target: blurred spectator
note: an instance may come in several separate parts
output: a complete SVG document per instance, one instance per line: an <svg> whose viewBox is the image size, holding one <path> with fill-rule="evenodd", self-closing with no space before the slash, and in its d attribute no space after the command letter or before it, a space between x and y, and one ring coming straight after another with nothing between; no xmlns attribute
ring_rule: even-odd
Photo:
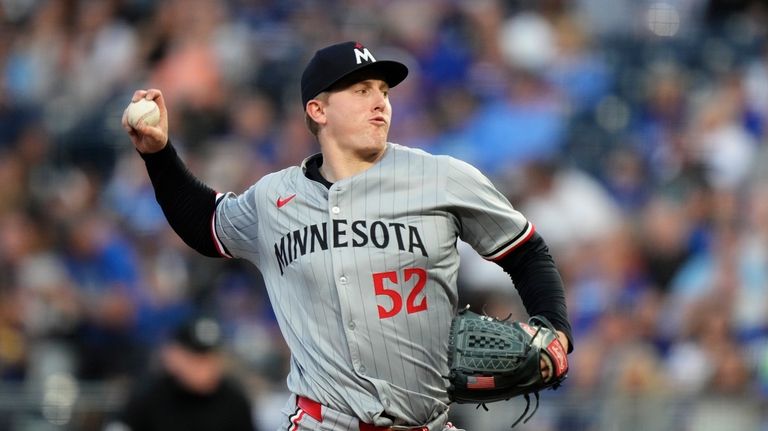
<svg viewBox="0 0 768 431"><path fill-rule="evenodd" d="M609 389L605 383L607 379L605 375L605 352L606 346L594 337L581 339L585 346L574 351L570 365L572 369L580 371L569 378L568 386L563 388L565 392L562 402L562 407L559 411L556 421L557 425L556 429L565 429L573 431L588 431L597 429L599 418L598 414L603 408L602 404L604 396L609 393Z"/></svg>
<svg viewBox="0 0 768 431"><path fill-rule="evenodd" d="M720 360L720 356L725 354L739 356L739 351L731 351L737 338L731 316L729 300L722 295L713 294L702 298L687 307L678 310L682 315L681 327L677 332L679 338L668 354L666 361L667 372L670 383L680 394L689 395L707 392L707 386L716 372L717 364Z"/></svg>
<svg viewBox="0 0 768 431"><path fill-rule="evenodd" d="M609 40L614 39L618 39L632 35L638 29L638 21L641 17L639 2L631 0L625 0L613 1L608 3L598 0L580 0L576 2L576 11L579 15L580 19L591 24L588 29L594 36Z"/></svg>
<svg viewBox="0 0 768 431"><path fill-rule="evenodd" d="M252 152L253 163L275 163L277 154L276 143L276 132L277 114L274 104L262 93L240 95L231 106L229 115L232 119L231 132L228 137L234 145L243 146Z"/></svg>
<svg viewBox="0 0 768 431"><path fill-rule="evenodd" d="M768 121L768 46L764 45L754 58L747 60L744 74L745 102L749 110L755 113L755 117L751 129L760 138L765 137L766 129Z"/></svg>
<svg viewBox="0 0 768 431"><path fill-rule="evenodd" d="M121 157L117 164L110 182L105 186L103 200L120 218L128 232L140 238L159 234L163 227L162 222L163 218L162 211L156 202L151 184L146 176L136 175L145 167L133 157Z"/></svg>
<svg viewBox="0 0 768 431"><path fill-rule="evenodd" d="M600 184L580 170L560 165L551 161L540 161L529 164L522 169L525 175L525 181L521 184L523 197L520 209L532 220L536 221L537 230L546 238L548 243L556 253L567 253L585 245L598 244L622 224L620 209Z"/></svg>
<svg viewBox="0 0 768 431"><path fill-rule="evenodd" d="M254 268L241 263L230 263L224 267L216 277L214 289L208 302L215 306L224 334L232 349L249 370L256 371L268 384L281 387L283 383L282 377L287 374L290 354L278 327L277 322L266 296L266 291L262 277ZM252 340L262 340L266 342L256 343ZM273 373L278 369L280 373Z"/></svg>
<svg viewBox="0 0 768 431"><path fill-rule="evenodd" d="M75 8L66 12L73 14L72 44L66 52L66 58L62 59L66 75L62 77L64 85L62 97L68 98L67 102L92 109L98 109L101 101L132 78L137 64L137 38L136 29L125 22L116 14L119 0L82 0L75 3Z"/></svg>
<svg viewBox="0 0 768 431"><path fill-rule="evenodd" d="M22 381L25 377L28 348L28 341L24 332L22 310L22 302L18 290L6 285L0 284L0 382L15 381Z"/></svg>
<svg viewBox="0 0 768 431"><path fill-rule="evenodd" d="M136 300L134 340L138 345L139 354L142 358L137 359L140 369L145 369L146 356L155 350L170 330L191 316L197 308L196 294L190 264L181 250L183 246L176 236L164 230L161 238L157 238L142 250L142 256L145 260L142 269L142 287ZM196 283L205 283L204 278Z"/></svg>
<svg viewBox="0 0 768 431"><path fill-rule="evenodd" d="M668 390L665 386L665 381L657 354L646 346L640 344L630 346L615 358L617 368L616 373L611 379L615 385L606 402L601 408L599 431L624 431L665 430L674 428L675 405L670 402Z"/></svg>
<svg viewBox="0 0 768 431"><path fill-rule="evenodd" d="M16 153L0 154L0 212L9 211L23 206L24 179L24 172L20 157Z"/></svg>
<svg viewBox="0 0 768 431"><path fill-rule="evenodd" d="M689 242L692 226L690 226L682 204L656 195L641 210L636 243L642 255L642 259L645 264L645 270L653 287L658 290L665 293L669 291L671 281L688 258L691 252Z"/></svg>
<svg viewBox="0 0 768 431"><path fill-rule="evenodd" d="M691 410L686 429L693 431L710 431L726 429L736 431L748 431L760 429L760 421L761 403L755 398L752 385L753 375L745 357L732 345L727 345L715 358L714 370L712 375L698 400Z"/></svg>
<svg viewBox="0 0 768 431"><path fill-rule="evenodd" d="M228 94L223 75L222 65L219 60L215 41L218 29L226 26L223 4L203 0L187 1L173 0L160 4L158 14L167 21L170 31L165 42L165 51L153 69L148 81L149 86L163 89L169 103L179 115L171 121L179 124L180 134L184 142L193 149L197 149L212 135L221 134L225 129L227 121L224 103Z"/></svg>
<svg viewBox="0 0 768 431"><path fill-rule="evenodd" d="M216 321L210 318L200 317L189 321L178 327L170 339L160 350L161 368L148 378L138 384L117 419L106 427L106 431L156 431L174 429L194 431L251 431L255 429L249 396L241 386L227 376L225 354L222 350L222 336L221 329Z"/></svg>
<svg viewBox="0 0 768 431"><path fill-rule="evenodd" d="M502 176L511 169L516 169L528 162L552 159L563 146L566 122L564 98L544 76L544 72L551 64L555 51L551 24L536 13L526 13L512 17L500 26L497 40L493 40L493 46L497 46L500 54L497 63L489 63L490 72L499 76L498 87L487 89L478 95L482 101L456 132L440 139L438 148L473 164L493 176Z"/></svg>
<svg viewBox="0 0 768 431"><path fill-rule="evenodd" d="M134 337L139 281L137 261L132 247L119 233L104 215L98 213L82 214L71 220L64 229L64 241L62 249L66 253L64 263L69 275L77 287L84 312L83 321L78 329L79 367L78 376L85 379L111 378L136 370L137 347Z"/></svg>
<svg viewBox="0 0 768 431"><path fill-rule="evenodd" d="M549 66L544 71L544 77L567 96L569 115L575 115L595 107L611 88L613 77L604 58L591 44L589 37L582 25L575 16L564 14L556 19L553 26L553 44L556 51Z"/></svg>
<svg viewBox="0 0 768 431"><path fill-rule="evenodd" d="M633 150L641 157L644 170L650 175L653 182L657 184L668 180L678 173L684 160L683 147L683 133L689 113L685 94L688 84L685 72L679 64L673 62L652 64L642 83L645 89L637 106L631 129Z"/></svg>
<svg viewBox="0 0 768 431"><path fill-rule="evenodd" d="M460 132L460 137L451 140L459 143L459 148L448 146L442 150L465 159L494 176L501 176L510 170L519 168L526 163L551 159L562 149L565 129L564 114L562 102L547 82L535 72L520 69L506 72L511 74L508 80L509 86L501 90L504 94L497 98L481 105L474 114L469 117Z"/></svg>
<svg viewBox="0 0 768 431"><path fill-rule="evenodd" d="M757 150L757 141L747 128L746 120L747 116L741 77L737 75L729 75L717 83L714 94L702 101L690 126L690 148L685 149L691 152L692 163L699 163L705 167L705 174L709 184L717 190L734 190L743 186L752 168L752 164Z"/></svg>
<svg viewBox="0 0 768 431"><path fill-rule="evenodd" d="M18 23L20 27L4 63L4 85L11 97L23 107L29 105L44 107L44 101L54 93L56 85L56 72L68 50L67 45L70 41L66 33L65 25L67 6L66 2L46 1L39 4L37 10L33 10L28 19Z"/></svg>
<svg viewBox="0 0 768 431"><path fill-rule="evenodd" d="M758 251L746 246L743 238L731 223L726 222L717 228L711 247L693 255L680 269L672 281L672 290L668 303L676 305L679 310L687 310L701 299L714 296L721 299L719 306L729 310L729 320L733 322L738 335L746 337L763 330L766 326L766 307L768 307L768 294L765 289L768 278L764 257Z"/></svg>

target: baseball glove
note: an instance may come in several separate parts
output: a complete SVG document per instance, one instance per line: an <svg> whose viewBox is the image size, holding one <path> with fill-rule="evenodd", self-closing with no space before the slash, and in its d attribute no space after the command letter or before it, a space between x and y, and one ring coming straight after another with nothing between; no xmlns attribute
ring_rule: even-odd
<svg viewBox="0 0 768 431"><path fill-rule="evenodd" d="M459 403L477 403L485 408L485 403L506 400L523 395L527 402L525 411L512 426L516 425L527 415L530 405L530 393L536 397L536 407L525 420L524 424L532 417L538 407L539 391L549 388L556 389L568 375L567 354L550 322L542 316L531 317L527 323L517 321L501 320L485 315L480 315L465 308L456 315L451 323L448 354L450 368L448 393L451 401ZM551 375L545 380L541 372L540 360L547 362Z"/></svg>

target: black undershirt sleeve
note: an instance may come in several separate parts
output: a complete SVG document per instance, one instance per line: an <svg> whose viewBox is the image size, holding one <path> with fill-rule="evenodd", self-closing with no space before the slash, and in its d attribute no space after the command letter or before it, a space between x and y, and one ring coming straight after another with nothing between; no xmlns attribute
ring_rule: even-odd
<svg viewBox="0 0 768 431"><path fill-rule="evenodd" d="M569 354L573 349L573 342L571 325L568 320L563 282L543 238L537 232L530 239L513 251L499 260L495 261L512 279L519 293L526 310L530 316L541 315L547 318L555 328L565 333L569 342Z"/></svg>
<svg viewBox="0 0 768 431"><path fill-rule="evenodd" d="M140 154L144 161L159 204L169 224L185 243L203 255L211 257L223 257L216 248L212 234L211 222L216 206L216 192L194 176L179 157L169 141L161 151L150 154Z"/></svg>

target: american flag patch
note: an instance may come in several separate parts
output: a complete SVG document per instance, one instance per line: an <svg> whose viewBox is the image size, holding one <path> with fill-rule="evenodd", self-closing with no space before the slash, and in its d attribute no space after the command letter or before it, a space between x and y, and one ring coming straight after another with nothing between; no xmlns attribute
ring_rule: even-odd
<svg viewBox="0 0 768 431"><path fill-rule="evenodd" d="M467 379L467 388L472 389L491 389L495 388L495 384L494 377L490 376L478 376L480 377L469 376Z"/></svg>

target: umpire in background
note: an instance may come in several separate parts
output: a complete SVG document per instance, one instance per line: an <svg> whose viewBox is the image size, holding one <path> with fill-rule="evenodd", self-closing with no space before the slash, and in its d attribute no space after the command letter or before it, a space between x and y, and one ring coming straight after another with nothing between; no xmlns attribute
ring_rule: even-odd
<svg viewBox="0 0 768 431"><path fill-rule="evenodd" d="M218 322L209 318L195 318L179 327L160 351L161 369L136 388L115 421L109 424L104 431L163 431L174 430L197 431L256 431L249 397L243 389L225 374L224 358L221 350L222 336Z"/></svg>

